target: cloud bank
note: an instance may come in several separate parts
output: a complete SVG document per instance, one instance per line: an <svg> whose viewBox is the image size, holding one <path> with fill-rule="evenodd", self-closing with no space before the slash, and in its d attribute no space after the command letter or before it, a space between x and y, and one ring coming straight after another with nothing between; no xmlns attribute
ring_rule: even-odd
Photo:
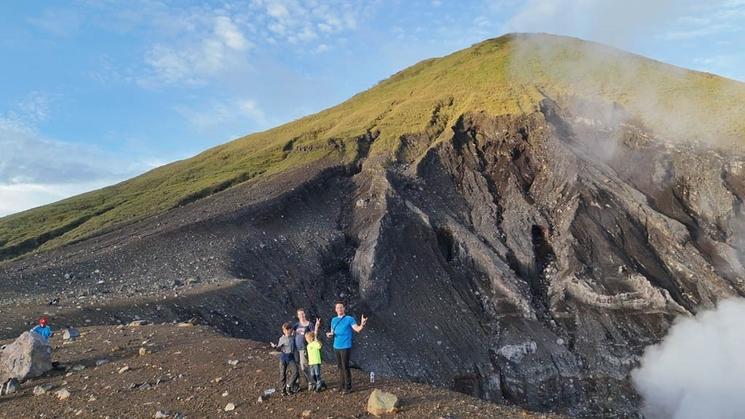
<svg viewBox="0 0 745 419"><path fill-rule="evenodd" d="M152 166L138 160L130 160L97 150L88 146L46 139L25 122L14 117L0 115L0 195L0 217L9 214L53 202L74 195L115 183L142 172Z"/></svg>

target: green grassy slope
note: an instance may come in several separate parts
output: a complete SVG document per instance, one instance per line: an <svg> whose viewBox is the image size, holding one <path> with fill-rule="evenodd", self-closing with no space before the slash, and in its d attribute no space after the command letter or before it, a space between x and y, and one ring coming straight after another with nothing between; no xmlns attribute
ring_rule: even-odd
<svg viewBox="0 0 745 419"><path fill-rule="evenodd" d="M618 102L649 126L671 135L705 139L730 144L745 140L745 84L708 74L686 70L600 45L571 38L546 35L507 35L440 58L423 61L334 107L264 132L253 134L211 149L191 158L164 166L122 183L0 219L0 260L35 250L51 248L91 234L102 228L160 213L251 179L257 179L324 159L346 164L357 157L357 138L369 131L380 132L369 153L387 161L400 157L400 138L408 134L427 133L433 142L448 136L447 127L465 112L482 111L495 115L533 112L544 95L557 98L569 95Z"/></svg>

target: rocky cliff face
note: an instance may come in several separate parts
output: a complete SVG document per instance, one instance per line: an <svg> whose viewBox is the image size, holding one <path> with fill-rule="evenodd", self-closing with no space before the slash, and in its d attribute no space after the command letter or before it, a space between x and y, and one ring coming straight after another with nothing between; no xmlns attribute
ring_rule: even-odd
<svg viewBox="0 0 745 419"><path fill-rule="evenodd" d="M2 265L0 293L7 301L36 303L62 295L62 302L86 296L117 318L127 318L127 303L110 310L107 302L125 295L131 304L147 293L169 292L173 284L190 277L232 284L219 292L168 300L171 308L152 309L147 316L200 317L234 335L269 340L298 305L329 319L334 299L348 299L351 313L370 315L369 329L358 337L354 360L361 368L381 374L430 382L499 402L515 403L534 410L554 410L576 415L635 414L639 403L627 378L643 348L660 340L675 316L691 314L728 296L745 295L742 200L745 193L745 157L659 136L627 116L621 107L586 103L560 104L545 98L538 112L521 116L463 115L445 126L433 115L432 128L403 138L395 162L365 154L378 137L375 131L357 139L360 155L351 165L323 162L257 183L248 183L148 219L52 251Z"/></svg>

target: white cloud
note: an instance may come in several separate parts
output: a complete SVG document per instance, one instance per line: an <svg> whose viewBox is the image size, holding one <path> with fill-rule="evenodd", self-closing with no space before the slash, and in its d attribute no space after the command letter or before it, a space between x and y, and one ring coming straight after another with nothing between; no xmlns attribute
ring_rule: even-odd
<svg viewBox="0 0 745 419"><path fill-rule="evenodd" d="M234 50L241 51L247 49L250 45L242 33L229 17L223 16L219 16L215 18L215 33L220 40L229 48Z"/></svg>
<svg viewBox="0 0 745 419"><path fill-rule="evenodd" d="M65 198L107 186L121 180L113 178L109 180L101 180L90 182L50 184L26 183L0 184L0 217L55 202Z"/></svg>
<svg viewBox="0 0 745 419"><path fill-rule="evenodd" d="M745 417L745 357L742 352L745 347L745 327L741 324L745 318L745 299L722 301L716 309L702 312L693 318L679 318L669 330L663 341L646 349L639 368L632 372L632 380L636 389L643 396L645 417L652 419L740 418Z"/></svg>
<svg viewBox="0 0 745 419"><path fill-rule="evenodd" d="M140 78L139 83L146 87L157 87L162 85L181 84L193 85L206 83L209 79L216 77L232 66L245 63L245 51L251 48L253 44L247 40L243 33L231 18L226 16L214 16L185 37L185 41L179 45L156 44L150 48L145 57L145 62L149 69L145 77Z"/></svg>
<svg viewBox="0 0 745 419"><path fill-rule="evenodd" d="M207 106L197 108L189 106L179 106L175 108L191 125L201 130L211 130L218 127L224 127L234 125L244 127L244 129L257 128L268 128L270 124L264 111L260 108L256 102L250 99L243 99L231 98L233 99L214 100L210 101Z"/></svg>
<svg viewBox="0 0 745 419"><path fill-rule="evenodd" d="M123 180L151 168L150 164L134 159L130 155L126 158L103 152L92 146L54 140L43 137L33 125L48 118L49 103L48 96L39 92L33 92L15 106L13 110L0 115L0 198L0 216L53 202L64 198Z"/></svg>
<svg viewBox="0 0 745 419"><path fill-rule="evenodd" d="M47 139L42 136L32 127L17 119L0 117L0 147L3 151L0 155L0 184L29 183L67 183L86 182L103 178L118 178L131 174L136 167L131 167L129 162L104 152L96 151L94 147Z"/></svg>
<svg viewBox="0 0 745 419"><path fill-rule="evenodd" d="M742 32L743 19L745 19L745 3L740 1L722 1L718 2L702 3L693 6L689 11L690 14L683 16L677 19L675 29L671 29L661 35L661 38L670 41L677 41L702 38L714 35L729 34L737 32Z"/></svg>
<svg viewBox="0 0 745 419"><path fill-rule="evenodd" d="M321 2L313 1L304 2L295 0L253 0L251 4L252 10L265 17L264 26L267 33L265 38L271 42L278 39L293 44L303 44L318 40L333 34L357 29L359 19L369 13L374 4L362 2L334 1ZM325 41L328 48L328 42L332 39L328 38Z"/></svg>
<svg viewBox="0 0 745 419"><path fill-rule="evenodd" d="M61 8L59 9L48 9L41 12L39 16L28 19L28 21L31 25L55 36L66 37L72 36L78 33L82 25L84 20L81 15L69 8Z"/></svg>

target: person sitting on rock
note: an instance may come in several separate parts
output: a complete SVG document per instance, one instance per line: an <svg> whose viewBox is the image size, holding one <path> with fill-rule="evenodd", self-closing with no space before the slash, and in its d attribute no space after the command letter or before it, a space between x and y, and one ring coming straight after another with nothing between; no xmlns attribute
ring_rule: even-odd
<svg viewBox="0 0 745 419"><path fill-rule="evenodd" d="M283 336L281 336L277 344L271 343L272 347L277 348L280 352L280 381L283 395L294 394L299 388L298 383L299 373L298 366L295 360L294 351L295 353L295 338L292 336L293 330L291 323L283 323L282 328ZM292 376L289 383L287 383L287 371L288 367L293 367Z"/></svg>
<svg viewBox="0 0 745 419"><path fill-rule="evenodd" d="M327 387L321 377L321 350L322 344L316 338L316 333L311 331L310 331L305 334L305 340L308 342L306 346L307 350L309 369L310 377L312 381L314 390L319 392Z"/></svg>
<svg viewBox="0 0 745 419"><path fill-rule="evenodd" d="M50 326L48 326L48 321L47 317L41 317L39 320L37 325L31 329L31 332L35 333L39 335L43 338L44 342L48 342L50 337L53 336L53 332Z"/></svg>

